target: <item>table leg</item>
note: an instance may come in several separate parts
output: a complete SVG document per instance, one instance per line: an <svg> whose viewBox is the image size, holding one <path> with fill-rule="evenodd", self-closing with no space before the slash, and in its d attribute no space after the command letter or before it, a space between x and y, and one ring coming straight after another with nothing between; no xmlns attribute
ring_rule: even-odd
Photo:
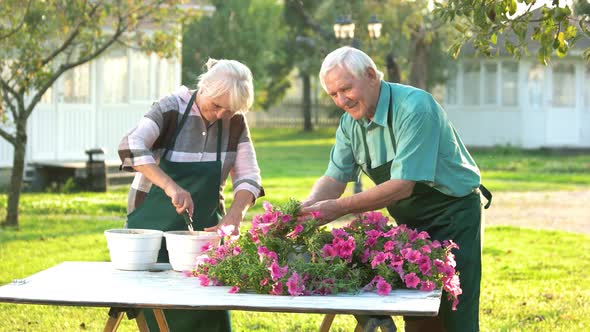
<svg viewBox="0 0 590 332"><path fill-rule="evenodd" d="M116 331L123 317L124 313L124 311L120 311L115 309L116 308L111 308L109 312L109 317L105 326L104 331L105 332L112 332Z"/></svg>
<svg viewBox="0 0 590 332"><path fill-rule="evenodd" d="M169 332L169 327L166 320L164 313L162 309L153 309L153 312L157 322L160 332Z"/></svg>
<svg viewBox="0 0 590 332"><path fill-rule="evenodd" d="M140 332L150 332L147 322L143 313L143 310L140 310L138 314L135 317L136 323Z"/></svg>
<svg viewBox="0 0 590 332"><path fill-rule="evenodd" d="M379 327L382 332L396 332L397 330L395 324L390 316L374 316L358 315L354 315L358 323L355 329L355 332L375 332Z"/></svg>
<svg viewBox="0 0 590 332"><path fill-rule="evenodd" d="M335 314L326 314L320 326L319 332L327 332L329 331L335 317Z"/></svg>

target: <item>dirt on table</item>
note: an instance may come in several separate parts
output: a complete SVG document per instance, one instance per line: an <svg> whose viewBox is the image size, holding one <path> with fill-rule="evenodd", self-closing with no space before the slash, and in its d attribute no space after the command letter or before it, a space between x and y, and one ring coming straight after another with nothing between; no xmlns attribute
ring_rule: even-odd
<svg viewBox="0 0 590 332"><path fill-rule="evenodd" d="M485 213L485 226L500 225L506 225L531 228L561 230L571 232L590 234L590 190L581 190L579 191L535 192L500 192L494 193L492 206Z"/></svg>

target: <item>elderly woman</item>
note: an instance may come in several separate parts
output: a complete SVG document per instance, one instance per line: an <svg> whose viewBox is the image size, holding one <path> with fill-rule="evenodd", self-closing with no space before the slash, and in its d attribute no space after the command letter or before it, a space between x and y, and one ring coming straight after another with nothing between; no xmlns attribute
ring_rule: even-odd
<svg viewBox="0 0 590 332"><path fill-rule="evenodd" d="M198 78L197 90L192 91L182 85L175 93L156 102L136 127L123 138L119 146L119 154L122 161L122 169L137 171L128 196L128 217L126 226L130 228L156 229L166 231L187 229L182 213L193 217L195 230L213 231L221 224L234 225L234 233L238 233L240 224L248 208L254 203L255 199L264 195L258 164L244 114L252 105L254 97L251 71L242 63L232 60L210 60L206 63L207 71ZM229 315L223 311L206 311L166 310L165 313L172 331L224 331L231 330ZM234 195L234 201L226 213L224 205L223 189L227 178L231 173ZM145 311L146 319L154 331L157 325L150 311ZM164 243L157 261L167 262L168 258Z"/></svg>

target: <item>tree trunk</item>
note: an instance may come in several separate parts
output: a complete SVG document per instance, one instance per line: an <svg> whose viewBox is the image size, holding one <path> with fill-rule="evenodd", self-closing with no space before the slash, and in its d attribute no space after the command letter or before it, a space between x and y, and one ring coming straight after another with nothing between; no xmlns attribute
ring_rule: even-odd
<svg viewBox="0 0 590 332"><path fill-rule="evenodd" d="M419 31L412 34L414 39L413 43L412 60L412 64L410 76L410 80L409 84L415 87L426 90L427 89L428 73L428 57L427 53L428 49L428 46L425 40L425 34L423 31Z"/></svg>
<svg viewBox="0 0 590 332"><path fill-rule="evenodd" d="M11 176L10 189L8 199L6 220L3 225L17 228L19 227L18 218L18 211L20 195L22 187L22 182L24 173L25 155L27 140L26 126L27 120L26 118L17 118L16 123L17 130L16 137L16 144L14 147L14 152L12 172Z"/></svg>
<svg viewBox="0 0 590 332"><path fill-rule="evenodd" d="M400 83L401 79L399 67L392 52L391 52L387 54L386 59L387 77L387 81L393 83Z"/></svg>
<svg viewBox="0 0 590 332"><path fill-rule="evenodd" d="M303 103L302 107L304 123L304 131L308 132L313 130L311 118L312 117L311 110L311 88L310 75L307 72L301 73L301 77L303 85Z"/></svg>

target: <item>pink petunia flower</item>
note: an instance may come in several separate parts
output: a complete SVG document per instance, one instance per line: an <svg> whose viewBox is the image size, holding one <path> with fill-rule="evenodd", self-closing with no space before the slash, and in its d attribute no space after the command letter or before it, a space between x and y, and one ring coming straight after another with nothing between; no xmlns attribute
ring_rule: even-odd
<svg viewBox="0 0 590 332"><path fill-rule="evenodd" d="M273 210L273 206L268 201L264 201L262 204L263 208L266 212L272 212Z"/></svg>
<svg viewBox="0 0 590 332"><path fill-rule="evenodd" d="M333 260L332 259L337 256L335 255L337 254L335 249L334 246L333 246L329 244L326 244L322 247L321 252L322 250L321 256L325 259Z"/></svg>
<svg viewBox="0 0 590 332"><path fill-rule="evenodd" d="M387 256L384 252L380 252L376 255L375 255L371 263L371 266L374 270L376 266L382 263L384 263L387 258Z"/></svg>
<svg viewBox="0 0 590 332"><path fill-rule="evenodd" d="M240 289L238 286L233 286L229 289L228 293L238 293Z"/></svg>
<svg viewBox="0 0 590 332"><path fill-rule="evenodd" d="M212 247L213 249L213 244L211 243L207 243L203 245L202 245L200 249L202 252L210 250Z"/></svg>
<svg viewBox="0 0 590 332"><path fill-rule="evenodd" d="M305 289L304 285L297 272L293 272L291 276L286 283L287 289L288 287L288 292L290 295L295 296L302 295Z"/></svg>
<svg viewBox="0 0 590 332"><path fill-rule="evenodd" d="M393 250L395 248L396 242L397 241L390 241L392 240L388 241L384 244L384 251L388 252Z"/></svg>
<svg viewBox="0 0 590 332"><path fill-rule="evenodd" d="M283 286L282 282L276 282L276 283L272 285L271 292L270 290L269 294L274 295L282 295L283 293Z"/></svg>
<svg viewBox="0 0 590 332"><path fill-rule="evenodd" d="M420 283L420 279L416 276L416 274L412 272L405 275L404 279L406 287L411 288L416 288L419 283Z"/></svg>
<svg viewBox="0 0 590 332"><path fill-rule="evenodd" d="M235 228L235 226L234 225L230 225L226 224L221 226L217 229L217 233L222 237L230 236L233 232Z"/></svg>
<svg viewBox="0 0 590 332"><path fill-rule="evenodd" d="M380 295L384 296L389 295L392 289L391 285L388 283L382 278L376 283L377 293Z"/></svg>
<svg viewBox="0 0 590 332"><path fill-rule="evenodd" d="M425 280L420 283L420 290L425 291L430 291L434 290L436 286L433 282L429 280Z"/></svg>
<svg viewBox="0 0 590 332"><path fill-rule="evenodd" d="M270 267L269 268L271 275L272 280L275 281L281 278L285 275L288 270L288 265L283 266L285 267L280 267L280 266L276 261L276 260L272 262Z"/></svg>
<svg viewBox="0 0 590 332"><path fill-rule="evenodd" d="M210 282L210 279L204 274L200 274L196 277L199 279L201 287L202 286L209 286Z"/></svg>
<svg viewBox="0 0 590 332"><path fill-rule="evenodd" d="M299 233L303 232L304 228L302 224L297 224L293 230L293 231L287 234L286 236L290 238L296 238Z"/></svg>

